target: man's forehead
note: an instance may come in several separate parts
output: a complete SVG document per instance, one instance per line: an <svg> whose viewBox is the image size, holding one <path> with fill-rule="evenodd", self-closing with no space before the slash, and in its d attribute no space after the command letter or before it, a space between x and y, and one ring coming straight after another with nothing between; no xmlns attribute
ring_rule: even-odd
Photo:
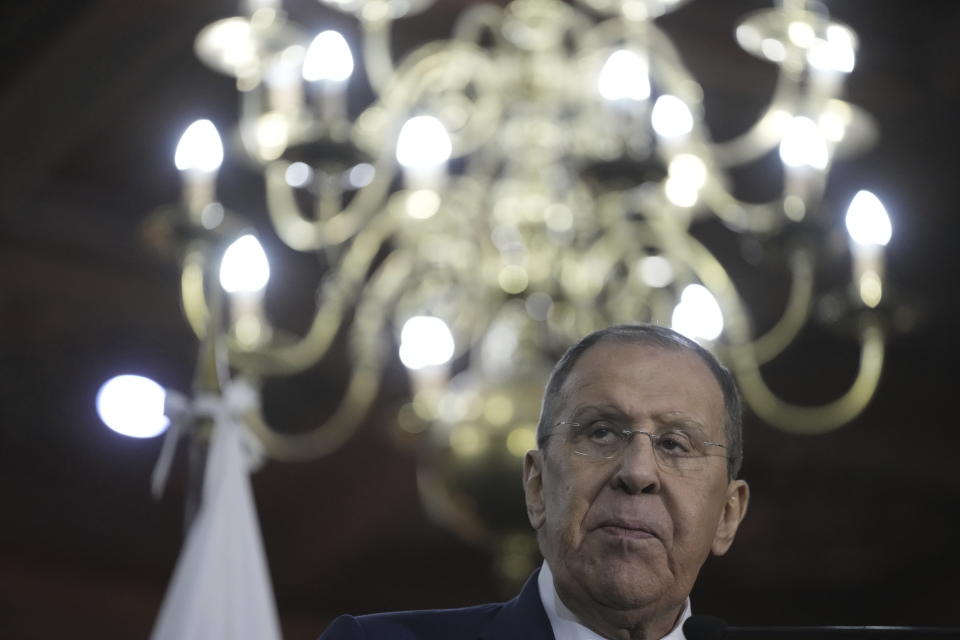
<svg viewBox="0 0 960 640"><path fill-rule="evenodd" d="M698 354L685 349L675 349L655 344L627 342L611 339L604 339L586 349L574 364L560 389L561 404L566 411L573 407L590 403L589 396L597 396L596 400L610 402L604 395L611 390L609 386L621 373L630 382L637 381L637 392L648 390L644 380L650 384L658 386L666 380L674 380L692 397L712 406L710 422L717 421L722 423L724 407L722 390L719 383L707 364Z"/></svg>

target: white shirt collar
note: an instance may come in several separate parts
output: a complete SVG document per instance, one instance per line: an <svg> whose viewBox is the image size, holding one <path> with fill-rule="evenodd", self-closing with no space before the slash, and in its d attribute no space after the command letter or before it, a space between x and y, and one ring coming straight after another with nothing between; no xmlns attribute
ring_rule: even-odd
<svg viewBox="0 0 960 640"><path fill-rule="evenodd" d="M582 624L573 612L569 610L559 598L555 588L552 571L546 561L542 565L538 579L539 594L553 631L556 640L604 640L603 638ZM692 612L689 597L677 624L662 640L685 640L682 630L683 623L690 617Z"/></svg>

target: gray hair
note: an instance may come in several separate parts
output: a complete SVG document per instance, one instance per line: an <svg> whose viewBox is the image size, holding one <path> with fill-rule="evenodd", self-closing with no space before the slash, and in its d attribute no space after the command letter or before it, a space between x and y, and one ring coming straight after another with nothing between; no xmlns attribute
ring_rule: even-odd
<svg viewBox="0 0 960 640"><path fill-rule="evenodd" d="M631 344L649 345L672 351L687 351L699 357L708 367L719 385L722 392L726 414L723 425L728 451L727 462L728 476L732 481L739 474L743 458L742 413L742 402L733 375L709 351L694 341L671 329L662 326L649 324L614 325L587 335L567 350L552 370L545 389L537 431L537 443L539 448L544 449L559 410L567 398L563 392L563 386L577 361L590 348L601 341L610 340Z"/></svg>

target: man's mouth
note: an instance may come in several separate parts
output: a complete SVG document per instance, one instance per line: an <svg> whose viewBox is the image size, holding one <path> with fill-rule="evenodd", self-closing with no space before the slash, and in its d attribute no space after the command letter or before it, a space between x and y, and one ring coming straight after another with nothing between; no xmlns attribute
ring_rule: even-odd
<svg viewBox="0 0 960 640"><path fill-rule="evenodd" d="M617 520L603 522L597 529L607 535L620 538L641 540L644 539L655 539L658 537L651 529L651 528L643 523Z"/></svg>

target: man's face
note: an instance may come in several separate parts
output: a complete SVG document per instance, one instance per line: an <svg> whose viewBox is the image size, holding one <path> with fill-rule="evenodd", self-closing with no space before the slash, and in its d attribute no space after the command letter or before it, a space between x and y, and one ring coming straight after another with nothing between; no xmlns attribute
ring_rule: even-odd
<svg viewBox="0 0 960 640"><path fill-rule="evenodd" d="M528 452L523 475L530 524L537 530L542 553L554 572L556 586L563 602L576 613L600 609L619 613L673 611L683 604L708 553L723 554L728 549L746 509L748 491L744 481L728 481L725 456L712 454L696 472L666 473L658 465L649 437L635 436L621 457L609 461L588 458L572 453L565 426L559 426L543 451ZM626 428L656 433L679 423L701 427L710 442L726 443L723 427L725 413L721 389L705 363L694 354L608 340L597 343L581 355L563 386L564 400L553 420L586 421L591 415L612 415ZM713 448L713 453L725 453L727 449Z"/></svg>

